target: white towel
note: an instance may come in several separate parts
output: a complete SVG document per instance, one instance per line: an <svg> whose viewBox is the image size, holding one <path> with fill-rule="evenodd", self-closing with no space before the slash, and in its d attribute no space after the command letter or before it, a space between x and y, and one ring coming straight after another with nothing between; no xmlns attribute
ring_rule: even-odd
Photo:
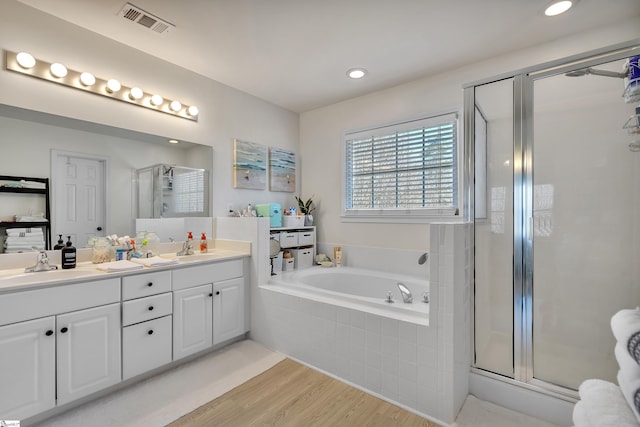
<svg viewBox="0 0 640 427"><path fill-rule="evenodd" d="M132 258L131 261L148 267L158 267L178 264L179 263L178 259L172 259L164 258L157 256L149 258Z"/></svg>
<svg viewBox="0 0 640 427"><path fill-rule="evenodd" d="M626 348L630 355L636 362L640 364L640 309L636 308L635 310L621 310L614 315L611 320L611 325L614 335L618 341Z"/></svg>
<svg viewBox="0 0 640 427"><path fill-rule="evenodd" d="M18 237L22 236L26 237L31 236L44 236L42 229L38 227L39 228L19 228L7 229L6 232L7 236L14 237Z"/></svg>
<svg viewBox="0 0 640 427"><path fill-rule="evenodd" d="M594 427L589 418L586 412L585 404L583 401L579 401L575 404L572 415L572 420L575 427Z"/></svg>
<svg viewBox="0 0 640 427"><path fill-rule="evenodd" d="M597 379L590 379L583 382L579 388L579 394L583 405L581 405L587 418L592 426L603 427L638 427L638 423L632 410L627 403L620 387L610 382Z"/></svg>
<svg viewBox="0 0 640 427"><path fill-rule="evenodd" d="M18 237L10 236L5 239L6 244L13 243L23 244L32 243L40 243L44 242L44 236L21 237Z"/></svg>
<svg viewBox="0 0 640 427"><path fill-rule="evenodd" d="M640 395L640 379L630 380L629 378L625 377L621 370L618 371L617 380L623 395L625 399L636 418L637 422L640 422L640 412L638 406L635 404L636 400L636 395Z"/></svg>
<svg viewBox="0 0 640 427"><path fill-rule="evenodd" d="M618 342L615 346L614 353L619 366L622 373L629 381L636 379L640 379L640 366L631 356L627 350L622 343Z"/></svg>
<svg viewBox="0 0 640 427"><path fill-rule="evenodd" d="M131 262L127 260L121 260L100 264L96 268L99 270L107 272L114 272L134 270L138 270L144 268L142 265Z"/></svg>

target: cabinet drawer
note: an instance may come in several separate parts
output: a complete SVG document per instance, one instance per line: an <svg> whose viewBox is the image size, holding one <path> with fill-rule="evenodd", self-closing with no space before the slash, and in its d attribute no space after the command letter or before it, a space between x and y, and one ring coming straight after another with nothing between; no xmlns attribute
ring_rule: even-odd
<svg viewBox="0 0 640 427"><path fill-rule="evenodd" d="M280 245L282 248L286 248L298 246L298 232L289 232L283 233L285 232L281 233L280 234Z"/></svg>
<svg viewBox="0 0 640 427"><path fill-rule="evenodd" d="M123 379L127 379L148 371L171 362L172 360L172 315L167 316L123 328L123 333L122 337L123 343Z"/></svg>
<svg viewBox="0 0 640 427"><path fill-rule="evenodd" d="M123 326L131 325L137 323L164 316L172 313L172 292L123 302L122 315L122 320Z"/></svg>
<svg viewBox="0 0 640 427"><path fill-rule="evenodd" d="M243 276L243 259L234 260L177 269L172 271L172 284L173 290L178 290L185 289L196 286L239 277Z"/></svg>
<svg viewBox="0 0 640 427"><path fill-rule="evenodd" d="M167 292L171 290L171 275L170 271L158 271L160 272L147 273L138 275L122 277L122 296L123 300L127 300Z"/></svg>
<svg viewBox="0 0 640 427"><path fill-rule="evenodd" d="M313 245L314 243L314 236L315 232L311 231L300 231L298 234L298 246L304 246Z"/></svg>
<svg viewBox="0 0 640 427"><path fill-rule="evenodd" d="M13 292L0 295L0 325L38 318L113 303L120 301L120 278L94 281L69 285L55 286L34 290Z"/></svg>

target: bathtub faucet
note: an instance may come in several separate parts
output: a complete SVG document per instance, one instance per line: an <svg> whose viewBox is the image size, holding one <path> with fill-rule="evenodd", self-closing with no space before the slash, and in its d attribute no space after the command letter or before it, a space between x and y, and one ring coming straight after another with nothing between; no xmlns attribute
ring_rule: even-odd
<svg viewBox="0 0 640 427"><path fill-rule="evenodd" d="M403 300L404 303L412 303L413 301L413 297L410 290L402 283L398 282L397 285L401 293Z"/></svg>

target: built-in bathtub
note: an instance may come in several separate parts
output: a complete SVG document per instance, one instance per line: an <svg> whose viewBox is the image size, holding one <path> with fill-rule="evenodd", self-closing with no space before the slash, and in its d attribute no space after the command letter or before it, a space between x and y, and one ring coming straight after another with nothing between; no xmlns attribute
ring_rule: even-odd
<svg viewBox="0 0 640 427"><path fill-rule="evenodd" d="M429 307L428 303L423 302L423 295L429 292L429 280L415 277L351 267L315 267L293 272L284 272L272 277L268 287L273 290L334 305L420 325L428 325ZM398 283L402 283L410 290L413 297L413 303L405 303L399 290ZM393 303L387 302L390 291Z"/></svg>

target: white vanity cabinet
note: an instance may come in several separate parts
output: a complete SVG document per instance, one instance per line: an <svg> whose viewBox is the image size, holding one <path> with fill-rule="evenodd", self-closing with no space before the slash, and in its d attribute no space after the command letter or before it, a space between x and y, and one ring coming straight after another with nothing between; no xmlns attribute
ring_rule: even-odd
<svg viewBox="0 0 640 427"><path fill-rule="evenodd" d="M27 321L0 327L0 385L0 419L21 419L55 407L55 317L51 316L37 320Z"/></svg>
<svg viewBox="0 0 640 427"><path fill-rule="evenodd" d="M175 360L208 348L216 344L241 335L245 332L244 295L243 260L232 260L221 262L172 270L173 302L173 356Z"/></svg>
<svg viewBox="0 0 640 427"><path fill-rule="evenodd" d="M61 404L74 400L117 383L121 376L120 341L120 279L105 280L19 292L0 294L0 416L4 419L23 419L54 407L56 403Z"/></svg>
<svg viewBox="0 0 640 427"><path fill-rule="evenodd" d="M160 271L123 277L122 282L122 361L123 367L122 376L125 380L169 363L172 361L172 314L173 308L171 286L171 271Z"/></svg>

